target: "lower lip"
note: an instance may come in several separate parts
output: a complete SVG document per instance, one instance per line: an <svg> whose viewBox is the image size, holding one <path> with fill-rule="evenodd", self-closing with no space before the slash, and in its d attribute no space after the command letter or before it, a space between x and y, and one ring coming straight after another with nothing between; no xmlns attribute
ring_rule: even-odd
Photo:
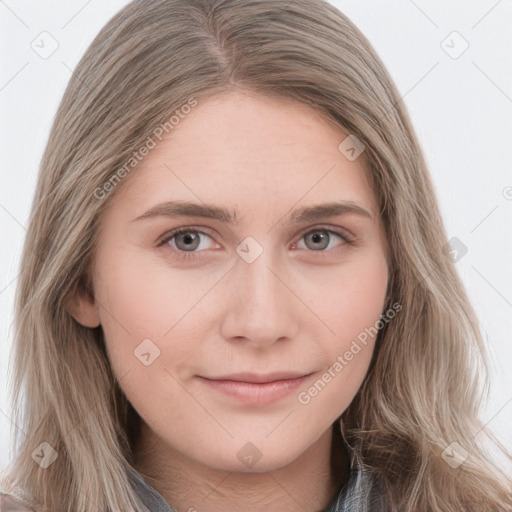
<svg viewBox="0 0 512 512"><path fill-rule="evenodd" d="M213 380L201 378L208 386L227 395L235 398L239 401L249 405L268 405L276 402L290 394L294 390L300 386L310 376L307 375L302 377L293 379L275 381L266 383L254 383L226 380Z"/></svg>

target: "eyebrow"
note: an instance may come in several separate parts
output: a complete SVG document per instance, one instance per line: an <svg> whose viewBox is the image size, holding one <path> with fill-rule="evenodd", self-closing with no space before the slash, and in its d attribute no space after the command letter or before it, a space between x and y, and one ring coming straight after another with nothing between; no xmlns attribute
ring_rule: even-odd
<svg viewBox="0 0 512 512"><path fill-rule="evenodd" d="M237 224L240 222L238 218L236 210L229 210L223 207L204 203L203 204L185 201L170 201L158 204L133 220L135 221L163 216L167 217L186 216L199 217L217 220L224 223L231 224ZM350 201L332 201L301 208L291 213L290 221L295 224L309 222L314 222L326 217L354 214L368 218L373 221L374 217L371 213L362 207L355 203Z"/></svg>

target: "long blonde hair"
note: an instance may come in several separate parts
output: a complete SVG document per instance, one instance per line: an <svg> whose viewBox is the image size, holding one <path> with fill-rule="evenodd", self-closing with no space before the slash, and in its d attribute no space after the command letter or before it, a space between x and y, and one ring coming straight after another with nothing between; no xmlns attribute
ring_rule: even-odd
<svg viewBox="0 0 512 512"><path fill-rule="evenodd" d="M66 297L79 287L88 288L87 270L92 261L101 215L122 183L108 196L99 198L97 191L113 178L158 125L193 98L200 103L202 97L239 88L299 101L316 109L342 129L356 135L365 146L372 183L386 228L391 254L390 298L403 306L400 314L380 331L371 367L360 391L342 418L344 436L363 464L381 484L382 497L391 510L448 512L512 510L511 481L489 460L479 438L485 430L478 419L484 367L484 349L477 321L452 261L445 254L447 237L423 156L400 95L370 43L344 15L323 0L135 0L120 11L98 34L77 66L57 112L42 162L25 242L16 299L12 399L19 431L14 429L15 456L4 476L4 486L25 494L41 510L72 510L76 512L146 510L127 477L133 468L132 446L137 434L138 417L120 390L110 368L101 328L91 329L78 325L63 307ZM44 441L58 454L56 459L46 470L34 462L33 453ZM442 457L450 445L469 457L454 469Z"/></svg>

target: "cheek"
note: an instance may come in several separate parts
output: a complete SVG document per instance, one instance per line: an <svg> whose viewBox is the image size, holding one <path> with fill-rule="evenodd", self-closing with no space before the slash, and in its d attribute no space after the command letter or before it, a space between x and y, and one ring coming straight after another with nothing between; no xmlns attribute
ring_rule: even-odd
<svg viewBox="0 0 512 512"><path fill-rule="evenodd" d="M320 342L324 365L314 381L306 388L302 388L296 400L307 410L316 410L321 417L325 411L330 411L332 421L345 411L364 381L372 356L379 328L379 319L383 313L387 284L387 266L385 260L376 260L370 265L361 265L357 270L354 265L349 272L340 272L338 282L332 282L325 288L326 292L318 302L318 315L326 319L326 323L335 334L326 338L322 337Z"/></svg>
<svg viewBox="0 0 512 512"><path fill-rule="evenodd" d="M169 350L163 342L164 334L172 328L184 314L183 292L177 293L178 286L174 288L169 280L165 280L161 271L156 275L152 268L146 263L144 268L136 258L128 259L125 254L118 265L111 265L104 261L101 271L97 273L97 283L95 291L100 308L100 318L109 359L114 373L124 393L142 418L153 418L157 410L161 412L162 403L155 407L155 398L165 392L179 391L171 377L165 370L168 365ZM173 348L173 356L181 359L191 357L191 353L187 354L193 347L183 344Z"/></svg>
<svg viewBox="0 0 512 512"><path fill-rule="evenodd" d="M367 254L332 274L332 279L324 280L325 286L319 287L314 280L309 281L309 294L312 299L311 306L330 329L331 335L318 337L318 347L322 355L323 367L313 382L298 394L298 402L308 410L316 410L321 415L323 411L331 410L335 407L335 417L339 416L349 405L363 382L370 363L378 332L383 325L379 323L385 303L388 278L388 269L385 257L379 254Z"/></svg>
<svg viewBox="0 0 512 512"><path fill-rule="evenodd" d="M99 306L101 322L108 354L116 375L120 378L129 371L132 378L144 368L143 360L148 358L142 355L149 351L153 362L159 354L161 333L170 328L173 320L171 313L174 308L169 293L165 298L153 284L152 280L131 260L120 257L116 265L111 265L105 260L97 275L97 283L95 283L95 297ZM147 348L139 354L138 347ZM151 340L152 344L144 340Z"/></svg>
<svg viewBox="0 0 512 512"><path fill-rule="evenodd" d="M369 255L349 265L342 267L328 280L324 280L325 286L319 287L315 285L314 290L315 300L313 304L316 308L319 317L323 319L331 331L333 342L329 343L328 351L333 356L335 351L337 355L349 349L352 341L358 338L363 339L366 332L378 322L383 310L385 303L388 275L387 263L383 256ZM376 337L368 335L368 346Z"/></svg>
<svg viewBox="0 0 512 512"><path fill-rule="evenodd" d="M191 282L189 274L177 271L170 271L160 264L154 264L136 256L129 258L125 256L120 264L114 266L104 265L111 270L98 273L98 301L103 305L101 322L104 329L109 331L123 333L135 339L150 337L161 339L197 302L209 285L209 279L200 282ZM110 338L115 341L116 336Z"/></svg>
<svg viewBox="0 0 512 512"><path fill-rule="evenodd" d="M100 309L100 318L108 354L115 373L120 379L129 372L131 377L125 380L138 382L135 394L144 390L157 389L159 383L155 381L158 369L170 368L183 362L188 362L197 357L197 344L193 342L201 337L194 336L196 329L201 329L197 319L201 312L201 299L216 283L215 275L197 275L192 280L190 274L179 270L171 271L160 263L154 263L135 254L130 257L127 250L122 258L117 258L115 262L106 258L99 263L95 288L95 293ZM186 339L186 343L173 343L176 336Z"/></svg>

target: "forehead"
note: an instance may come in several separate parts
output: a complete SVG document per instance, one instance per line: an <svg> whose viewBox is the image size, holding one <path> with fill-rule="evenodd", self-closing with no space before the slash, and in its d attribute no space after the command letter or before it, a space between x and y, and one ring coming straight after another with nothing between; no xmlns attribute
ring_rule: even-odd
<svg viewBox="0 0 512 512"><path fill-rule="evenodd" d="M251 209L269 209L277 213L284 208L300 201L351 200L359 203L376 215L376 202L370 185L364 152L354 160L349 160L339 147L349 134L314 109L296 101L240 91L197 99L198 105L182 118L169 134L156 144L125 180L119 199L146 206L157 201L177 199L236 205L238 210Z"/></svg>

